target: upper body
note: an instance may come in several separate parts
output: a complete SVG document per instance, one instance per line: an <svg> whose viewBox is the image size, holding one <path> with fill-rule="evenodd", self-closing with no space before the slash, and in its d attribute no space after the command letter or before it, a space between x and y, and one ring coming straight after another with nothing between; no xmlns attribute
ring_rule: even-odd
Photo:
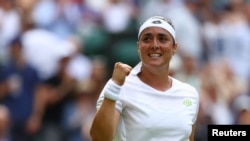
<svg viewBox="0 0 250 141"><path fill-rule="evenodd" d="M40 83L40 79L37 70L34 68L28 63L26 61L23 56L22 52L23 48L22 43L20 38L15 38L10 44L10 60L3 67L3 69L0 75L0 98L1 102L9 108L11 117L13 123L11 124L16 125L23 125L26 121L30 114L32 107L33 97L36 90L36 88Z"/></svg>
<svg viewBox="0 0 250 141"><path fill-rule="evenodd" d="M197 113L198 101L198 95L195 89L189 85L185 84L174 78L172 78L172 87L165 91L161 91L154 88L148 85L139 79L136 75L140 72L141 62L129 73L131 74L127 77L124 84L121 88L119 101L116 101L116 108L121 115L119 123L118 131L115 135L115 140L134 141L145 141L149 140L166 141L184 141L188 140L191 130L192 126L195 122ZM99 109L104 98L104 92L102 92L98 100L97 108Z"/></svg>
<svg viewBox="0 0 250 141"><path fill-rule="evenodd" d="M98 109L93 121L90 133L93 141L103 140L142 141L150 141L154 140L161 141L165 140L176 141L193 141L194 139L195 123L199 106L199 96L196 90L191 86L175 79L169 76L169 65L172 55L177 51L177 43L175 37L175 31L171 24L162 17L157 16L149 19L140 27L138 38L138 51L141 61L133 70L129 65L118 62L115 65L112 76L112 77L105 86L99 98L97 107Z"/></svg>

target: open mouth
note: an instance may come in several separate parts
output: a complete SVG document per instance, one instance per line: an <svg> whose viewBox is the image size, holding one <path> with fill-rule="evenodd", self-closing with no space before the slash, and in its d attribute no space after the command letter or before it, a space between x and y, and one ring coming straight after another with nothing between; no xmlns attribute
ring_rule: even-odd
<svg viewBox="0 0 250 141"><path fill-rule="evenodd" d="M158 53L151 53L150 52L149 57L158 58L156 57L161 57L162 55Z"/></svg>

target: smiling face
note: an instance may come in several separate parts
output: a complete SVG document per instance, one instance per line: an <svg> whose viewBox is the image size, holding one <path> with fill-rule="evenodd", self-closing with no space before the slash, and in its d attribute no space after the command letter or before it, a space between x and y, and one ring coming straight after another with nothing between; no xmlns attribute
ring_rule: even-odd
<svg viewBox="0 0 250 141"><path fill-rule="evenodd" d="M169 32L162 28L158 27L149 27L145 29L144 29L141 34L139 38L138 45L138 50L141 60L145 66L160 67L166 67L168 68L172 55L176 52L177 46Z"/></svg>

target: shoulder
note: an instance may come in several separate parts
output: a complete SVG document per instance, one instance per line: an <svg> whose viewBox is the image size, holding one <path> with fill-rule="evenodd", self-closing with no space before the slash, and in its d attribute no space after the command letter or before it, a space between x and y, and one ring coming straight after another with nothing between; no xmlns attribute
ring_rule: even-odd
<svg viewBox="0 0 250 141"><path fill-rule="evenodd" d="M199 96L198 93L197 89L193 86L187 83L181 81L177 79L172 77L173 83L173 87L178 90L185 91L194 95L198 97Z"/></svg>

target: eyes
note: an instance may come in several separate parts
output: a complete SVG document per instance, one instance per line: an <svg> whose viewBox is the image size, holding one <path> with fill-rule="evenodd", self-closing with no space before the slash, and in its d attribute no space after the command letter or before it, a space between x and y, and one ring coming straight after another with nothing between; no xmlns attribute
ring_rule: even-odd
<svg viewBox="0 0 250 141"><path fill-rule="evenodd" d="M160 42L160 43L164 43L171 42L172 38L169 36L162 34L160 34L156 36L154 36L150 34L146 34L141 37L141 41L143 41L145 43L149 43L155 40L153 39L156 38L156 40Z"/></svg>

